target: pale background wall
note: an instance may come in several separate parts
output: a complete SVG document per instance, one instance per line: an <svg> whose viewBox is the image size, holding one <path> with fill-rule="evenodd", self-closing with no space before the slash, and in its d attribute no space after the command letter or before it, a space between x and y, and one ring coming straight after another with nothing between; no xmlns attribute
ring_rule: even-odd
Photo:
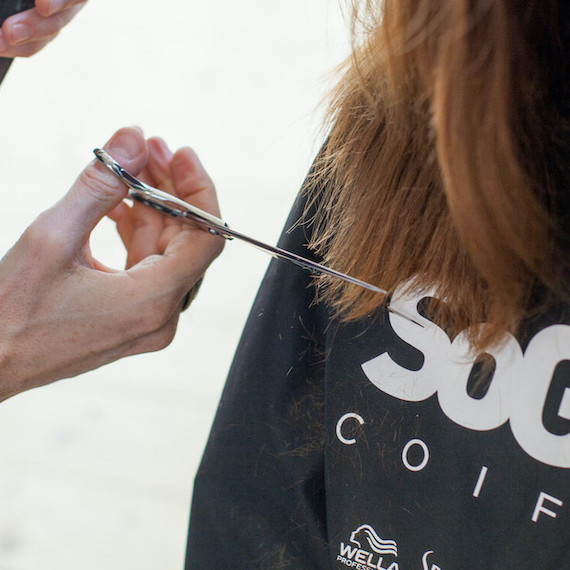
<svg viewBox="0 0 570 570"><path fill-rule="evenodd" d="M5 252L30 221L43 209L56 201L91 157L91 148L102 145L118 126L137 124L177 146L189 143L198 151L218 186L224 216L235 228L275 243L292 201L319 143L317 107L330 82L327 74L347 53L347 35L337 0L91 0L75 22L41 55L15 63L0 90L0 252ZM176 341L162 353L132 358L80 377L24 394L0 404L0 570L145 570L182 569L192 482L240 331L269 258L238 243L229 243L217 264L211 269L197 302L183 318ZM107 264L121 266L124 255L109 222L96 231L94 251Z"/></svg>

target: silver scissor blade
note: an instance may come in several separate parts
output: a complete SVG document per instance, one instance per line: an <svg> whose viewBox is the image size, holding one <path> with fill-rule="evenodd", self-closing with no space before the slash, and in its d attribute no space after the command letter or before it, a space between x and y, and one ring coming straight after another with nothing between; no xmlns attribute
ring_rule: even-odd
<svg viewBox="0 0 570 570"><path fill-rule="evenodd" d="M333 269L287 250L267 244L249 236L243 234L228 227L224 229L219 229L217 232L245 242L268 253L274 257L294 264L314 274L326 275L331 276L380 294L387 296L387 291L374 285ZM387 305L387 310L425 329L424 325L405 312L398 309L391 305Z"/></svg>
<svg viewBox="0 0 570 570"><path fill-rule="evenodd" d="M199 225L211 233L229 239L234 238L249 244L268 253L274 257L294 264L314 274L330 276L361 287L376 293L388 296L387 291L374 285L333 269L285 249L270 245L232 229L223 220L204 211L170 194L155 188L139 180L125 170L102 149L94 149L95 155L109 170L129 187L129 197L163 213L174 217L183 222L193 225ZM423 324L407 313L388 304L387 309L391 312L423 328Z"/></svg>
<svg viewBox="0 0 570 570"><path fill-rule="evenodd" d="M233 238L243 241L264 251L279 259L290 262L312 273L332 276L380 294L387 295L387 291L371 284L335 270L292 252L278 247L267 244L256 239L241 233L228 227L218 229L219 233L225 234Z"/></svg>

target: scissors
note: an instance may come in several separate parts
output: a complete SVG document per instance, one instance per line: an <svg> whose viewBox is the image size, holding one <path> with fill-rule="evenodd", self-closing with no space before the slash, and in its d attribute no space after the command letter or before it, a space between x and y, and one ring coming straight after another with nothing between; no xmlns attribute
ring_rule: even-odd
<svg viewBox="0 0 570 570"><path fill-rule="evenodd" d="M136 178L124 169L104 150L96 148L93 153L112 173L128 186L130 199L140 202L180 221L201 227L213 235L220 236L228 240L237 239L243 241L268 253L274 257L294 264L316 275L328 275L345 281L382 295L387 296L388 291L343 273L284 249L270 245L230 228L225 221L194 206L168 193L153 187ZM404 311L388 305L387 310L423 328L422 324Z"/></svg>

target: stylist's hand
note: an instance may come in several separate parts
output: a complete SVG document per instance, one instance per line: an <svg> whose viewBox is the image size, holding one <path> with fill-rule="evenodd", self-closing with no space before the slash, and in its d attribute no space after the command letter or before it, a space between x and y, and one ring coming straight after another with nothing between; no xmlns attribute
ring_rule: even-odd
<svg viewBox="0 0 570 570"><path fill-rule="evenodd" d="M35 8L13 15L2 24L0 35L0 57L28 57L38 52L57 36L61 29L73 19L86 2L86 0L36 0Z"/></svg>
<svg viewBox="0 0 570 570"><path fill-rule="evenodd" d="M221 251L223 239L197 228L164 220L162 216L139 204L131 209L121 203L127 189L99 161L93 161L83 172L66 196L56 205L39 216L0 263L0 400L27 389L75 375L129 355L162 349L170 343L174 335L183 301L187 293L202 276L208 266ZM189 148L179 151L173 156L159 139L147 143L138 129L121 129L104 148L135 175L143 170L148 179L163 182L163 188L172 190L194 205L218 215L214 186ZM91 257L88 242L91 231L101 219L112 211L128 249L129 267L123 271L110 270Z"/></svg>

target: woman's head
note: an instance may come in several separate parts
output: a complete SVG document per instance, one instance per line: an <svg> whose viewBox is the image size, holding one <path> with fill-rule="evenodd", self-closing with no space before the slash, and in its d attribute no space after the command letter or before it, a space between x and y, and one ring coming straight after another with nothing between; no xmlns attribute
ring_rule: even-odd
<svg viewBox="0 0 570 570"><path fill-rule="evenodd" d="M450 326L457 331L487 319L499 328L514 329L529 311L563 295L569 267L564 226L568 209L566 187L570 182L566 162L570 157L570 92L570 6L553 0L368 0L354 6L354 24L364 38L348 63L331 105L331 135L315 172L322 189L314 245L333 266L392 289L400 282L413 280L418 287L435 287L451 307ZM326 294L345 316L359 316L373 308L376 298L343 285L330 283ZM483 344L498 338L472 339Z"/></svg>

